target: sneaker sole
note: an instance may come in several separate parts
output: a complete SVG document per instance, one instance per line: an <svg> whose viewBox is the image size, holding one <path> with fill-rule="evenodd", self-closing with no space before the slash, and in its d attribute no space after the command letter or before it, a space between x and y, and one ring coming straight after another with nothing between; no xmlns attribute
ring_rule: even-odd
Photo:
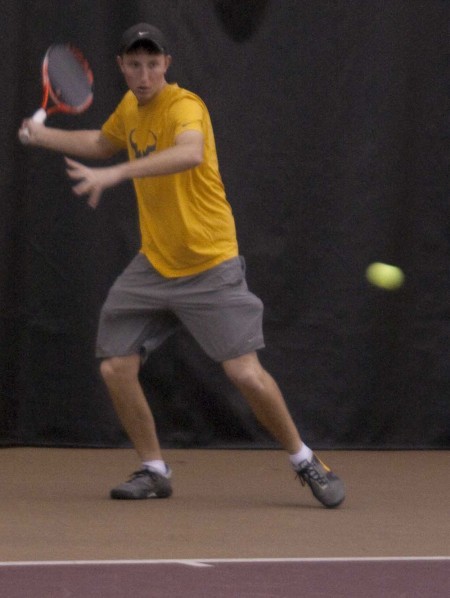
<svg viewBox="0 0 450 598"><path fill-rule="evenodd" d="M326 504L320 501L320 499L318 499L321 503L321 504L327 508L335 508L342 504L344 502L345 498L345 495L343 498L336 502L331 504Z"/></svg>
<svg viewBox="0 0 450 598"><path fill-rule="evenodd" d="M117 500L136 500L157 499L161 499L168 498L172 495L172 491L158 494L153 492L145 496L139 496L137 497L124 492L112 490L110 493L110 498Z"/></svg>

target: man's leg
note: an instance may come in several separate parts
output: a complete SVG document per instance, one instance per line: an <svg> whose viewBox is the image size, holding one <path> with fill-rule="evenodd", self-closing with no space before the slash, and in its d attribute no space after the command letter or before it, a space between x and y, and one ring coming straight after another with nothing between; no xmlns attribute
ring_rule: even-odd
<svg viewBox="0 0 450 598"><path fill-rule="evenodd" d="M248 402L258 420L286 450L290 455L290 459L303 485L308 484L316 498L325 506L330 508L338 506L345 499L345 492L343 483L327 466L322 463L302 441L277 384L267 371L262 367L256 353L250 353L221 363L227 375Z"/></svg>
<svg viewBox="0 0 450 598"><path fill-rule="evenodd" d="M154 419L138 378L140 363L140 356L136 354L128 356L108 358L101 363L100 370L113 402L117 414L134 447L143 463L143 469L135 473L129 481L111 490L111 498L123 499L166 498L172 494L172 490L169 480L170 470L163 462Z"/></svg>
<svg viewBox="0 0 450 598"><path fill-rule="evenodd" d="M105 359L101 364L100 370L113 402L116 413L142 461L161 460L162 456L153 416L142 388L140 384L138 376L140 365L140 356L136 354L128 356Z"/></svg>
<svg viewBox="0 0 450 598"><path fill-rule="evenodd" d="M226 361L222 364L226 374L248 402L258 420L281 445L289 454L295 454L300 450L302 443L300 436L289 412L281 392L274 379L261 365L255 352L240 357Z"/></svg>

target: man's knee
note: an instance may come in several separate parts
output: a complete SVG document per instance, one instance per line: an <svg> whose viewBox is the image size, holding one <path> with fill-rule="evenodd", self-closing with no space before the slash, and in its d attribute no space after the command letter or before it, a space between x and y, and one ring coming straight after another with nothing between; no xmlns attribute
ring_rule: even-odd
<svg viewBox="0 0 450 598"><path fill-rule="evenodd" d="M130 356L123 356L107 358L102 361L100 365L100 372L102 377L106 382L130 379L137 377L139 371L140 359L138 355L132 355Z"/></svg>
<svg viewBox="0 0 450 598"><path fill-rule="evenodd" d="M223 362L223 367L226 374L232 383L239 388L243 388L256 390L264 388L264 371L260 363L255 354L245 355L245 356Z"/></svg>

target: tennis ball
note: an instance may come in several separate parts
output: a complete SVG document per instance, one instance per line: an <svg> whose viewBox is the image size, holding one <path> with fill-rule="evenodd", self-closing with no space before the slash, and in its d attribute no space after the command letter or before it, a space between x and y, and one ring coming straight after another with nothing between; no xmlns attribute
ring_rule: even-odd
<svg viewBox="0 0 450 598"><path fill-rule="evenodd" d="M377 262L376 262L369 265L366 271L366 278L373 285L386 290L397 290L403 285L405 277L403 271L399 268L393 265Z"/></svg>

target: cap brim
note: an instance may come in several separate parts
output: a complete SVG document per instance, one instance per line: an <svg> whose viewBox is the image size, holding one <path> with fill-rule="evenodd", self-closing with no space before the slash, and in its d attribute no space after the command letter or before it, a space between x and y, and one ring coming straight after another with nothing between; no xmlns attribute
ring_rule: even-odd
<svg viewBox="0 0 450 598"><path fill-rule="evenodd" d="M154 49L160 53L167 53L164 47L149 36L141 35L128 42L121 47L121 53L126 52L130 50L133 46L139 43L145 42L152 46Z"/></svg>

